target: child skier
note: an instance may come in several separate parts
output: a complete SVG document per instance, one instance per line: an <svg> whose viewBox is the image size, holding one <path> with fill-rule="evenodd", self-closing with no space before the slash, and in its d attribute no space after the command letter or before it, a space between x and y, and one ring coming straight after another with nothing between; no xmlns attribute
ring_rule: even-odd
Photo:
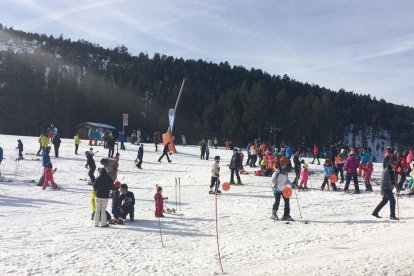
<svg viewBox="0 0 414 276"><path fill-rule="evenodd" d="M56 172L57 168L53 169L52 163L49 162L45 168L44 169L44 183L42 189L45 190L48 185L49 181L51 183L53 191L54 190L59 190L59 189L55 182L54 183L53 174Z"/></svg>
<svg viewBox="0 0 414 276"><path fill-rule="evenodd" d="M308 166L307 164L303 164L303 167L300 176L300 189L307 189L307 184L308 178L311 173L308 170Z"/></svg>
<svg viewBox="0 0 414 276"><path fill-rule="evenodd" d="M370 182L371 176L372 176L373 168L373 163L370 161L369 161L366 166L363 167L364 175L364 177L363 175L365 181L366 191L372 192L373 191L372 186Z"/></svg>
<svg viewBox="0 0 414 276"><path fill-rule="evenodd" d="M287 162L291 163L286 157L280 165L280 169L276 170L273 174L271 180L273 184L273 191L275 199L272 210L272 219L278 220L277 212L279 207L281 197L283 197L284 203L284 212L282 220L293 221L290 215L290 209L289 198L285 198L283 195L283 191L285 187L289 185L288 176L288 166Z"/></svg>
<svg viewBox="0 0 414 276"><path fill-rule="evenodd" d="M128 188L127 184L122 184L120 190L121 194L120 198L121 204L120 212L121 216L121 218L125 220L127 215L129 214L130 220L132 223L134 220L134 210L135 200L134 193L129 191L128 192Z"/></svg>
<svg viewBox="0 0 414 276"><path fill-rule="evenodd" d="M157 192L154 197L155 203L155 217L164 217L163 212L163 201L169 198L167 197L163 197L162 194L162 187L157 184L156 187Z"/></svg>
<svg viewBox="0 0 414 276"><path fill-rule="evenodd" d="M220 156L215 156L214 159L215 161L211 168L211 181L209 194L215 194L213 193L221 194L221 192L222 191L218 190L219 184L219 175L220 169L219 164L220 160ZM213 188L215 188L215 191L213 191Z"/></svg>
<svg viewBox="0 0 414 276"><path fill-rule="evenodd" d="M206 145L205 154L205 160L209 160L209 155L210 153L208 144Z"/></svg>
<svg viewBox="0 0 414 276"><path fill-rule="evenodd" d="M87 159L87 163L85 164L85 168L89 168L89 170L88 174L90 178L90 182L88 182L89 185L93 185L94 181L95 183L95 178L94 173L96 169L96 165L94 160L93 157L93 153L89 152L91 151L86 151L85 154Z"/></svg>
<svg viewBox="0 0 414 276"><path fill-rule="evenodd" d="M112 191L112 213L114 217L114 219L109 223L114 224L122 224L122 220L120 220L120 206L121 208L120 193L119 188L121 187L121 183L119 181L115 181L114 186L115 186L115 190Z"/></svg>
<svg viewBox="0 0 414 276"><path fill-rule="evenodd" d="M331 185L335 192L336 190L337 192L337 188L335 184L336 183L329 183L330 177L334 172L334 169L332 164L330 160L328 159L326 159L324 163L324 180L321 187L321 191L325 190L324 189L326 184Z"/></svg>
<svg viewBox="0 0 414 276"><path fill-rule="evenodd" d="M77 156L78 154L78 150L80 142L80 138L79 134L76 134L74 137L75 153Z"/></svg>

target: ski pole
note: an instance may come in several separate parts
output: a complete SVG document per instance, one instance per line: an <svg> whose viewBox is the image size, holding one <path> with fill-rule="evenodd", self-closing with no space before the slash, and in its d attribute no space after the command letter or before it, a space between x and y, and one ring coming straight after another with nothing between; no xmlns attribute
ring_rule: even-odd
<svg viewBox="0 0 414 276"><path fill-rule="evenodd" d="M293 189L294 190L297 203L300 215L301 221L302 219L302 215L299 202L296 191L297 190Z"/></svg>
<svg viewBox="0 0 414 276"><path fill-rule="evenodd" d="M175 199L176 211L177 209L177 178L175 178Z"/></svg>
<svg viewBox="0 0 414 276"><path fill-rule="evenodd" d="M180 176L178 179L178 184L179 198L179 202L180 212L181 210L181 191Z"/></svg>

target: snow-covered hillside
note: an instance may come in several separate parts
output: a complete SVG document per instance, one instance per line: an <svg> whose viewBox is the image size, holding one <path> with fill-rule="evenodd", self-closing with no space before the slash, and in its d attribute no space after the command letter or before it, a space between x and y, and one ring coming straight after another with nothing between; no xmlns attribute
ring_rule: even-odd
<svg viewBox="0 0 414 276"><path fill-rule="evenodd" d="M60 158L51 161L58 169L55 175L56 183L63 188L59 191L43 190L28 181L39 179L42 171L41 161L30 160L35 156L25 155L26 160L21 161L17 172L15 164L17 139L21 138L25 146L25 153L36 153L38 146L37 137L21 137L0 135L0 145L4 148L5 158L1 166L2 175L13 182L0 182L0 270L3 275L221 275L217 254L215 225L214 196L208 194L212 161L200 160L198 147L176 147L179 153L172 155L173 163L157 163L159 152L154 152L154 145L146 144L142 171L132 166L138 147L128 144L126 151L122 151L118 178L129 186L136 196L136 221L107 228L95 228L90 218L89 196L91 189L82 179L87 178L84 154L75 155L73 141L63 139ZM389 221L389 206L385 207L381 213L384 219L376 219L370 215L381 199L378 186L374 185L374 192L353 195L330 191L320 192L322 166L310 165L310 169L317 173L309 178L310 191L297 193L303 217L309 224L300 220L299 210L295 197L291 201L291 215L296 221L289 224L269 220L274 199L270 186L270 178L242 175L243 186L234 186L218 198L220 242L224 269L227 275L412 275L414 266L413 242L411 236L414 230L413 210L414 198L404 197L399 198L401 222ZM166 207L175 207L175 177L181 177L181 216L167 215L161 222L165 247L161 246L158 223L154 215L154 188L156 183L164 187L164 196L169 196ZM218 155L222 156L221 169L221 182L229 181L229 170L226 166L229 162L231 151L211 149L211 156ZM96 164L106 153L103 148L97 147ZM381 164L375 164L374 178L380 177ZM81 154L89 148L86 141L82 141L80 149ZM283 202L279 210L279 216L283 208Z"/></svg>

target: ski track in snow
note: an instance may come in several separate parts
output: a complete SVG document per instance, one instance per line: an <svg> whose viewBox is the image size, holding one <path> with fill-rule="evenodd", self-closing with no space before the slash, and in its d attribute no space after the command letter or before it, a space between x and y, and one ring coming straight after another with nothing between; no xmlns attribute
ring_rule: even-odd
<svg viewBox="0 0 414 276"><path fill-rule="evenodd" d="M73 140L63 138L60 150L61 158L55 159L51 151L52 164L58 169L54 180L62 187L61 191L42 190L28 180L38 180L42 172L41 161L21 160L17 172L15 164L17 139L22 138L26 153L35 153L38 148L37 137L23 137L0 135L0 142L6 158L1 166L2 175L14 182L0 182L0 249L0 271L2 275L112 275L116 273L120 275L220 275L215 234L214 196L208 194L210 179L210 168L213 161L199 160L199 148L195 146L177 146L178 153L171 156L173 163L157 162L160 152L154 152L154 144L145 144L143 170L133 168L138 146L126 144L127 151L120 151L121 157L118 178L127 184L136 197L135 213L136 221L107 228L95 228L90 218L91 214L89 198L92 187L79 179L88 178L83 151L90 149L85 140L81 143L78 157L74 153ZM241 175L244 186L234 186L218 198L220 242L224 269L227 275L414 275L414 243L410 237L414 230L414 198L406 197L399 198L401 222L388 221L389 204L380 213L384 218L379 220L370 215L381 199L378 186L374 185L374 192L352 195L329 191L322 192L318 190L322 182L322 166L310 165L310 170L320 172L310 177L309 185L315 189L305 192L297 192L303 217L309 224L301 223L296 198L291 197L291 214L297 221L287 224L270 220L271 210L274 199L270 186L270 178L247 175ZM182 204L177 211L185 216L168 216L161 220L165 248L161 246L158 223L154 215L154 203L155 183L164 187L164 196L169 196L166 206L175 208L175 177L181 177L181 194ZM221 155L221 183L228 181L230 172L227 168L232 152L212 148L209 156ZM95 156L96 165L107 152L101 147L94 147L100 152ZM379 178L382 166L376 163L373 177ZM283 206L283 200L277 214L281 217ZM28 160L35 156L24 155ZM293 179L292 172L288 178Z"/></svg>

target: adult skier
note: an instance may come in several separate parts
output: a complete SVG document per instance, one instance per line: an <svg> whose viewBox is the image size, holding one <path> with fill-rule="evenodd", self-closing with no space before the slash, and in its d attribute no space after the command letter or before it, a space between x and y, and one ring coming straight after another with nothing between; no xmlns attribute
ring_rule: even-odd
<svg viewBox="0 0 414 276"><path fill-rule="evenodd" d="M61 140L59 136L59 134L55 134L52 140L52 144L54 145L54 149L55 157L58 158L59 156L59 150L61 142Z"/></svg>
<svg viewBox="0 0 414 276"><path fill-rule="evenodd" d="M89 170L88 174L90 178L90 182L87 184L92 184L95 182L95 178L94 173L96 169L96 165L94 160L93 157L93 153L89 152L91 151L86 151L85 154L87 161L85 165L85 168L88 168Z"/></svg>
<svg viewBox="0 0 414 276"><path fill-rule="evenodd" d="M237 180L237 184L240 185L242 184L239 173L240 168L242 168L242 165L240 156L237 149L234 149L233 152L229 167L231 171L230 184L235 184L234 179L234 174L236 174Z"/></svg>
<svg viewBox="0 0 414 276"><path fill-rule="evenodd" d="M349 153L348 159L347 157L344 167L345 172L346 170L346 181L344 189L345 192L347 192L352 178L352 179L354 183L355 190L354 194L360 194L358 182L358 178L357 171L359 164L359 160L357 159L354 150Z"/></svg>
<svg viewBox="0 0 414 276"><path fill-rule="evenodd" d="M143 150L144 146L145 145L141 144L138 150L138 152L137 157L135 161L136 163L136 167L139 167L137 168L142 169L141 164L142 166L143 160L143 156L144 152Z"/></svg>
<svg viewBox="0 0 414 276"><path fill-rule="evenodd" d="M169 148L170 142L167 142L165 146L164 145L163 153L158 160L158 162L162 163L161 162L161 161L165 155L169 163L171 163L171 161L169 157Z"/></svg>

